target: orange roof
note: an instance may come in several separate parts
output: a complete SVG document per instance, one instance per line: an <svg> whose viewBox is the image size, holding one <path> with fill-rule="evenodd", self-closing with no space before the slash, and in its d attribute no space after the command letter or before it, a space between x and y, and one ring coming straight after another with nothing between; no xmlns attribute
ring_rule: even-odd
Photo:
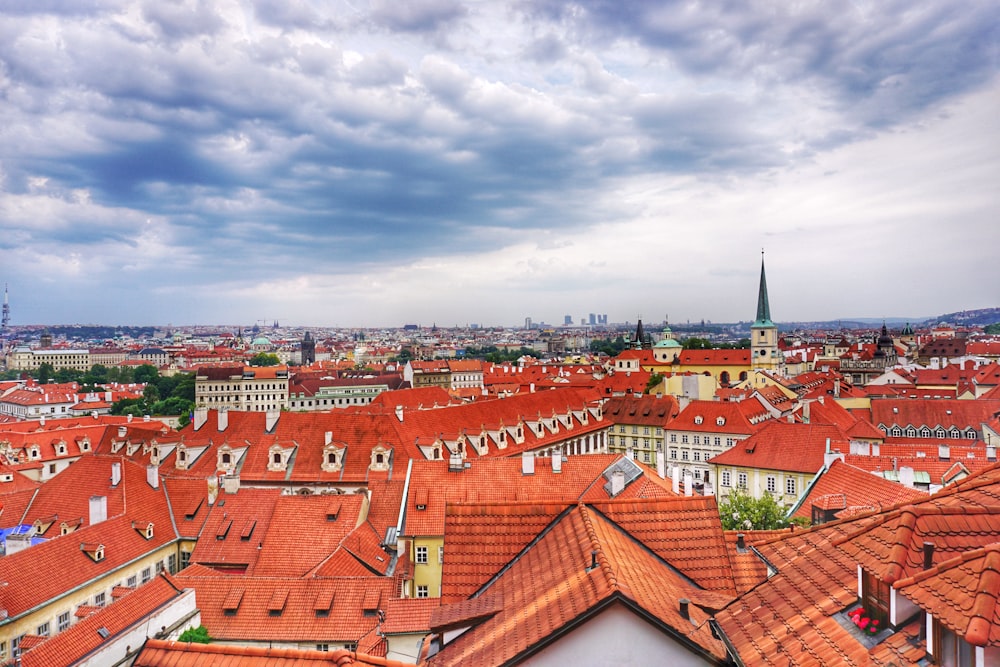
<svg viewBox="0 0 1000 667"><path fill-rule="evenodd" d="M838 428L830 425L793 423L770 421L753 435L726 451L713 457L710 462L716 465L721 465L805 473L817 473L823 466L828 441L832 450L848 451L848 437Z"/></svg>
<svg viewBox="0 0 1000 667"><path fill-rule="evenodd" d="M201 644L151 639L146 641L132 667L204 667L211 665L234 667L308 667L312 665L346 667L412 667L412 663L405 663L365 654L343 650L331 651L302 650L298 649L237 646L221 644Z"/></svg>
<svg viewBox="0 0 1000 667"><path fill-rule="evenodd" d="M99 609L73 625L68 629L53 636L40 645L23 654L20 665L24 667L60 667L75 663L141 621L162 606L181 596L183 592L166 573L162 573L150 581L108 606ZM98 632L102 627L108 634L103 636ZM193 609L195 603L193 598L190 603Z"/></svg>
<svg viewBox="0 0 1000 667"><path fill-rule="evenodd" d="M684 366L751 366L751 350L747 349L690 349L680 351L680 364Z"/></svg>
<svg viewBox="0 0 1000 667"><path fill-rule="evenodd" d="M896 588L904 595L974 646L1000 646L1000 543L994 543L978 549L972 549L940 563L936 566L896 582Z"/></svg>
<svg viewBox="0 0 1000 667"><path fill-rule="evenodd" d="M426 661L431 665L493 665L519 661L531 654L539 646L574 632L580 619L614 605L637 614L702 659L720 660L725 653L722 643L713 637L708 625L709 615L700 607L715 608L729 598L697 588L602 513L583 505L568 511L524 551L474 599L440 607L431 618L432 629L471 627ZM689 619L680 614L679 599L689 598Z"/></svg>
<svg viewBox="0 0 1000 667"><path fill-rule="evenodd" d="M384 604L393 594L396 585L392 578L376 576L338 577L288 577L228 576L198 565L191 565L174 577L181 586L195 589L202 622L211 636L225 642L249 641L314 642L356 642L362 637L369 637L369 641L376 642L377 614L364 612L365 595L377 594Z"/></svg>
<svg viewBox="0 0 1000 667"><path fill-rule="evenodd" d="M849 507L862 507L868 509L887 509L901 502L915 502L928 497L925 492L908 488L836 459L809 490L808 495L804 496L793 516L810 518L813 505L818 504L824 509L845 509ZM843 504L838 507L832 500L831 496L838 496ZM828 498L826 502L820 502L820 498Z"/></svg>

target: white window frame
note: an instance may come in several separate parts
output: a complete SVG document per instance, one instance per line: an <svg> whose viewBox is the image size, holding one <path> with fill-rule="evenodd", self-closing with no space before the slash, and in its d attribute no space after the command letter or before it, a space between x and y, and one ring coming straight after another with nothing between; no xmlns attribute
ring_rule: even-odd
<svg viewBox="0 0 1000 667"><path fill-rule="evenodd" d="M428 557L428 546L415 546L415 564L426 564L429 562Z"/></svg>

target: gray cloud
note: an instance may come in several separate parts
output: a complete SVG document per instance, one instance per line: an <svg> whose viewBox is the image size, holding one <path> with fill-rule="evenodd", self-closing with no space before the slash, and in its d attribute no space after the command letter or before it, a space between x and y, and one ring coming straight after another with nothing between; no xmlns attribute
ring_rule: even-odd
<svg viewBox="0 0 1000 667"><path fill-rule="evenodd" d="M641 245L668 249L703 212L696 206L710 189L762 188L854 147L919 129L960 101L996 86L999 20L988 2L867 4L537 2L505 6L432 0L416 3L35 3L0 12L0 264L36 270L50 259L43 246L71 258L66 274L96 280L116 266L128 266L134 283L168 296L174 285L221 284L233 289L300 279L325 286L333 275L357 280L421 265L430 256L443 268L521 242L537 243L547 258L531 264L531 280L572 286L573 265L592 267L583 238L604 230L613 237L645 215ZM157 271L157 260L182 255L184 271ZM764 215L746 228L758 237L775 232Z"/></svg>

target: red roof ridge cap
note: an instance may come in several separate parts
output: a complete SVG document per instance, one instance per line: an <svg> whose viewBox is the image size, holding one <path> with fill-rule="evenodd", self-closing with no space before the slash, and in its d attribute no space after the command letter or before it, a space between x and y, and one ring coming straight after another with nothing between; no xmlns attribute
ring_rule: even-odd
<svg viewBox="0 0 1000 667"><path fill-rule="evenodd" d="M610 588L615 592L620 592L620 589L617 577L606 554L605 554L599 538L593 525L591 517L586 505L581 502L578 507L589 539L591 543L591 553L594 563L594 569L599 566Z"/></svg>

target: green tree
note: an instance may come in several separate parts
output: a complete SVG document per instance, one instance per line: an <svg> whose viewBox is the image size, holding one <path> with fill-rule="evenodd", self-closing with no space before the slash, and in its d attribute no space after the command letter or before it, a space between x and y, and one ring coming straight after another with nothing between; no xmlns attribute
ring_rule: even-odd
<svg viewBox="0 0 1000 667"><path fill-rule="evenodd" d="M249 363L250 365L259 367L264 366L272 366L279 365L280 361L277 355L270 353L260 352L251 357Z"/></svg>
<svg viewBox="0 0 1000 667"><path fill-rule="evenodd" d="M143 392L143 399L147 406L150 406L156 402L159 401L160 397L159 391L156 384L151 383L146 385Z"/></svg>
<svg viewBox="0 0 1000 667"><path fill-rule="evenodd" d="M134 375L134 382L139 383L153 383L157 382L160 376L158 369L154 366L150 364L144 364L135 368Z"/></svg>
<svg viewBox="0 0 1000 667"><path fill-rule="evenodd" d="M176 376L178 380L169 396L187 400L193 403L195 399L195 373L183 373Z"/></svg>
<svg viewBox="0 0 1000 667"><path fill-rule="evenodd" d="M785 516L786 508L777 502L773 496L766 493L759 499L755 499L746 491L734 489L726 498L719 503L719 510L723 528L727 530L773 530L787 527L789 523Z"/></svg>
<svg viewBox="0 0 1000 667"><path fill-rule="evenodd" d="M203 625L199 625L197 628L193 627L188 628L182 632L178 639L182 642L207 644L211 641L208 631Z"/></svg>
<svg viewBox="0 0 1000 667"><path fill-rule="evenodd" d="M52 364L48 362L42 362L37 369L37 380L39 384L47 384L54 374L55 370Z"/></svg>
<svg viewBox="0 0 1000 667"><path fill-rule="evenodd" d="M663 381L664 375L657 372L653 372L650 377L648 381L645 389L645 393L649 393Z"/></svg>
<svg viewBox="0 0 1000 667"><path fill-rule="evenodd" d="M83 383L91 386L96 385L104 384L108 382L109 369L105 366L100 364L94 364L88 372L84 376L82 380Z"/></svg>
<svg viewBox="0 0 1000 667"><path fill-rule="evenodd" d="M137 399L124 399L114 402L109 413L113 415L126 415L141 416L146 414L146 405L144 399L135 398Z"/></svg>
<svg viewBox="0 0 1000 667"><path fill-rule="evenodd" d="M986 334L995 335L1000 334L1000 323L995 323L984 326L984 331Z"/></svg>
<svg viewBox="0 0 1000 667"><path fill-rule="evenodd" d="M54 379L59 383L79 382L84 375L82 371L68 368L60 368L54 372Z"/></svg>

